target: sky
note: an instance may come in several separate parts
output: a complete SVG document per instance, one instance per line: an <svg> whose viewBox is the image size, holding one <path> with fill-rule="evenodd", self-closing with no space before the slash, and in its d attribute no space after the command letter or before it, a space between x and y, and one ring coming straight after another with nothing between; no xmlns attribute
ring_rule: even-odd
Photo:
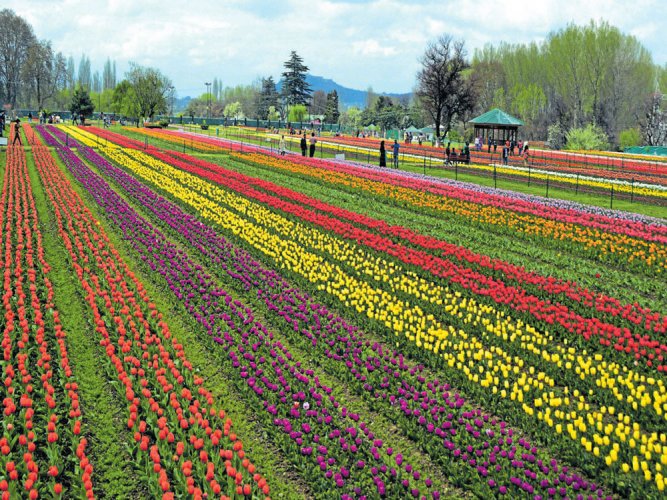
<svg viewBox="0 0 667 500"><path fill-rule="evenodd" d="M207 91L205 83L217 78L226 86L250 83L258 78L272 76L277 82L292 49L300 55L312 74L332 79L344 86L364 90L370 87L376 92L410 92L413 88L421 56L429 42L446 33L464 41L469 55L486 44L540 42L569 23L583 24L603 20L636 37L651 53L656 64L667 64L667 0L494 0L416 0L72 0L3 0L1 7L12 10L32 26L37 38L50 40L55 51L74 58L76 68L83 53L89 58L93 72L102 70L107 57L117 63L117 79L121 80L130 63L157 68L172 80L179 97L200 95Z"/></svg>

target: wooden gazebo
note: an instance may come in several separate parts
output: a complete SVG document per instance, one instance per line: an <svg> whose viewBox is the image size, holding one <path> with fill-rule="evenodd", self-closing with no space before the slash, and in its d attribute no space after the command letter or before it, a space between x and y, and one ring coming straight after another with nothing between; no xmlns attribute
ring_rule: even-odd
<svg viewBox="0 0 667 500"><path fill-rule="evenodd" d="M506 141L517 141L518 131L518 127L525 125L522 121L497 108L495 108L469 121L474 125L474 136L483 138L485 145L488 141L488 139L495 140L500 144Z"/></svg>

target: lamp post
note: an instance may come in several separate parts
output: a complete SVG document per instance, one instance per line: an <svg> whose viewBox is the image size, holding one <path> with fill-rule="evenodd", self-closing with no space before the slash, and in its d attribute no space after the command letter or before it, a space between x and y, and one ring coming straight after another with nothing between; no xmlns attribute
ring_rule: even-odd
<svg viewBox="0 0 667 500"><path fill-rule="evenodd" d="M209 82L204 82L207 87L207 120L211 119L210 118L210 114L211 98L210 89L211 83Z"/></svg>

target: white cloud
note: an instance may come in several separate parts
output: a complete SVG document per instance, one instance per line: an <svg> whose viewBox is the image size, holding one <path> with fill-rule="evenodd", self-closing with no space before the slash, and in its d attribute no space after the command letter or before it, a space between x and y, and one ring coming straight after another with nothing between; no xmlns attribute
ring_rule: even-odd
<svg viewBox="0 0 667 500"><path fill-rule="evenodd" d="M461 0L454 2L427 0L413 3L400 0L320 0L316 2L259 0L192 0L186 3L174 0L47 0L5 0L6 7L28 20L39 38L51 40L55 49L73 57L77 63L83 52L90 58L94 70L101 68L108 57L116 61L121 76L129 61L158 67L173 80L180 95L197 95L205 91L203 83L217 76L229 85L248 83L260 75L279 77L290 50L297 50L313 74L333 79L344 85L363 89L370 86L379 91L409 91L413 86L419 58L428 42L445 32L464 39L469 53L487 43L539 41L571 22L583 23L603 19L638 38L651 52L658 63L667 63L667 50L663 33L667 27L667 3L662 0L634 0L630 2L607 0L568 1L560 0L506 0L501 3L484 0Z"/></svg>

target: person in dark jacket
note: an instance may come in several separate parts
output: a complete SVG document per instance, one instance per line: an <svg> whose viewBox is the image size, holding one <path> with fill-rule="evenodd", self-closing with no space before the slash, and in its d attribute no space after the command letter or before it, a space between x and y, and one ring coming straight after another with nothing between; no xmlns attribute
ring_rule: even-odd
<svg viewBox="0 0 667 500"><path fill-rule="evenodd" d="M383 139L380 144L380 153L379 166L382 167L386 167L386 157L385 142Z"/></svg>
<svg viewBox="0 0 667 500"><path fill-rule="evenodd" d="M306 134L303 134L303 135L300 141L300 147L302 152L302 156L306 156L307 145Z"/></svg>

